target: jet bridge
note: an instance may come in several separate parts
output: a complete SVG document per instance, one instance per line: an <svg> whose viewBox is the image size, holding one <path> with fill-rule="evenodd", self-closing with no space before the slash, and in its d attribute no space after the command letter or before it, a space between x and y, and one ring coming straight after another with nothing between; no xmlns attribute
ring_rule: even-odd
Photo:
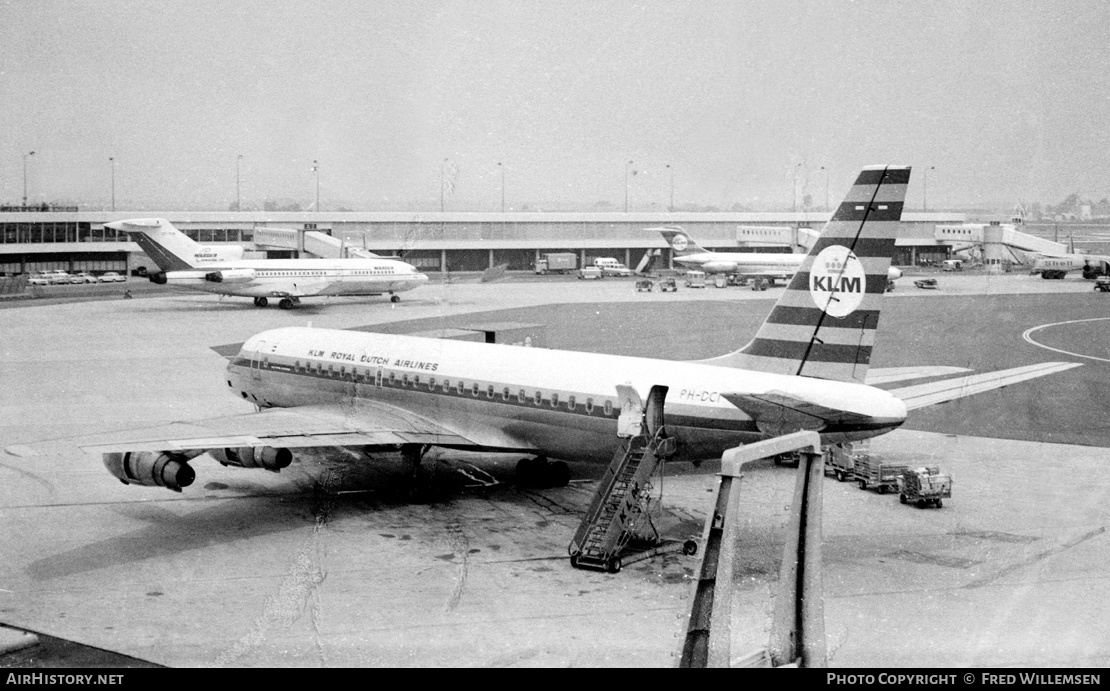
<svg viewBox="0 0 1110 691"><path fill-rule="evenodd" d="M351 246L339 239L318 230L309 230L290 228L272 228L264 227L254 229L253 243L261 249L270 249L291 250L312 255L321 258L362 257L378 256L358 246Z"/></svg>

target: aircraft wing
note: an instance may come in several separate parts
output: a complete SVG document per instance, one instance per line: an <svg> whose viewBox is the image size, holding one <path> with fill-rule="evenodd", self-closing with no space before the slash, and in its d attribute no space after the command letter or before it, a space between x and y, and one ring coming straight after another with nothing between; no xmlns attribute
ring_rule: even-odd
<svg viewBox="0 0 1110 691"><path fill-rule="evenodd" d="M322 278L307 278L301 280L273 283L268 282L262 285L269 290L270 297L307 297L316 295L328 288L332 282Z"/></svg>
<svg viewBox="0 0 1110 691"><path fill-rule="evenodd" d="M1012 384L1078 367L1082 363L1052 362L1038 364L975 375L971 375L895 389L887 390L904 401L908 410L912 410L961 398Z"/></svg>
<svg viewBox="0 0 1110 691"><path fill-rule="evenodd" d="M248 446L267 446L289 448L378 445L394 445L407 443L468 446L480 444L484 440L465 435L423 417L387 404L358 400L355 404L306 406L293 408L272 408L258 412L192 422L180 422L156 427L98 435L104 439L88 443L76 442L85 452L98 453L149 451L189 451Z"/></svg>
<svg viewBox="0 0 1110 691"><path fill-rule="evenodd" d="M801 430L820 430L830 423L869 422L867 416L824 406L780 392L773 391L761 394L721 393L723 397L753 419L762 432L779 435Z"/></svg>

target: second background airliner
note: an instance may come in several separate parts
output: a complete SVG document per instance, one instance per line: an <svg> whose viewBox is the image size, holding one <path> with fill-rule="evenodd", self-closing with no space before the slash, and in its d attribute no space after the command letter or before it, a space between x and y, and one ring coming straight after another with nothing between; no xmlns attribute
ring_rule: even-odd
<svg viewBox="0 0 1110 691"><path fill-rule="evenodd" d="M270 298L278 298L281 309L289 309L300 303L301 298L331 296L373 296L389 294L393 302L400 301L397 293L413 289L427 282L427 277L411 265L397 259L380 257L288 259L243 259L243 248L238 246L202 247L163 218L128 219L104 225L109 228L127 233L160 268L149 276L154 283L219 294L253 298L255 306L266 307Z"/></svg>

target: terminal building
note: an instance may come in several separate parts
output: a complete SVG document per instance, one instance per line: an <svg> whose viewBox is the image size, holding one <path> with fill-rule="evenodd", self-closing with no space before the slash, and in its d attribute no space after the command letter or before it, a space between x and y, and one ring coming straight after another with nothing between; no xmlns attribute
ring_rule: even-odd
<svg viewBox="0 0 1110 691"><path fill-rule="evenodd" d="M659 233L647 229L662 226L679 226L707 250L789 251L796 242L798 227L820 230L829 217L827 212L706 213L690 212L622 213L382 212L125 212L82 211L74 207L0 207L0 274L9 276L58 269L73 272L128 271L155 266L126 235L104 227L105 223L137 217L162 217L201 244L236 243L258 253L257 257L338 256L349 248L365 249L384 256L398 256L426 272L481 271L504 264L508 270L527 270L545 252L577 252L580 266L596 257L612 257L634 267L648 250L662 250L660 267L672 266L670 250ZM938 263L949 256L954 238L938 236L937 227L965 223L963 212L904 212L896 245L895 265ZM330 236L331 241L308 248L304 237ZM285 229L304 233L266 233L266 229Z"/></svg>

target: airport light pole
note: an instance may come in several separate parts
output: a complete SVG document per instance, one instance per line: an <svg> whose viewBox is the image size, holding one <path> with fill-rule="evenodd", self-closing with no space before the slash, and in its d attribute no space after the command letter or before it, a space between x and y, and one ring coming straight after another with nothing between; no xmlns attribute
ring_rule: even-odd
<svg viewBox="0 0 1110 691"><path fill-rule="evenodd" d="M800 162L794 166L792 173L792 209L796 214L797 206L797 191L796 187L797 171L804 165Z"/></svg>
<svg viewBox="0 0 1110 691"><path fill-rule="evenodd" d="M108 157L111 165L111 211L115 212L115 161L114 157Z"/></svg>
<svg viewBox="0 0 1110 691"><path fill-rule="evenodd" d="M626 165L626 182L625 197L624 210L626 214L629 210L629 189L630 181L629 175L630 167L633 163L633 161L629 160Z"/></svg>
<svg viewBox="0 0 1110 691"><path fill-rule="evenodd" d="M821 170L825 171L826 183L825 207L826 211L830 210L829 207L829 169L825 166L821 166Z"/></svg>
<svg viewBox="0 0 1110 691"><path fill-rule="evenodd" d="M237 212L241 211L240 182L240 163L244 156L240 154L241 155L237 155L236 164L236 202L235 211Z"/></svg>
<svg viewBox="0 0 1110 691"><path fill-rule="evenodd" d="M927 204L927 188L928 172L931 170L935 170L935 166L931 166L924 171L923 205L923 212L927 212L928 209Z"/></svg>
<svg viewBox="0 0 1110 691"><path fill-rule="evenodd" d="M674 172L671 164L666 164L666 168L668 169L670 176L670 200L668 210L672 212L674 211Z"/></svg>
<svg viewBox="0 0 1110 691"><path fill-rule="evenodd" d="M23 194L22 203L23 207L27 207L27 158L34 155L36 151L31 151L23 155Z"/></svg>
<svg viewBox="0 0 1110 691"><path fill-rule="evenodd" d="M504 213L505 211L505 174L504 167L501 161L496 164L499 168L501 177L501 212Z"/></svg>
<svg viewBox="0 0 1110 691"><path fill-rule="evenodd" d="M320 210L319 179L319 168L318 161L314 160L312 169L315 173L316 177L316 208L315 210L318 214Z"/></svg>

